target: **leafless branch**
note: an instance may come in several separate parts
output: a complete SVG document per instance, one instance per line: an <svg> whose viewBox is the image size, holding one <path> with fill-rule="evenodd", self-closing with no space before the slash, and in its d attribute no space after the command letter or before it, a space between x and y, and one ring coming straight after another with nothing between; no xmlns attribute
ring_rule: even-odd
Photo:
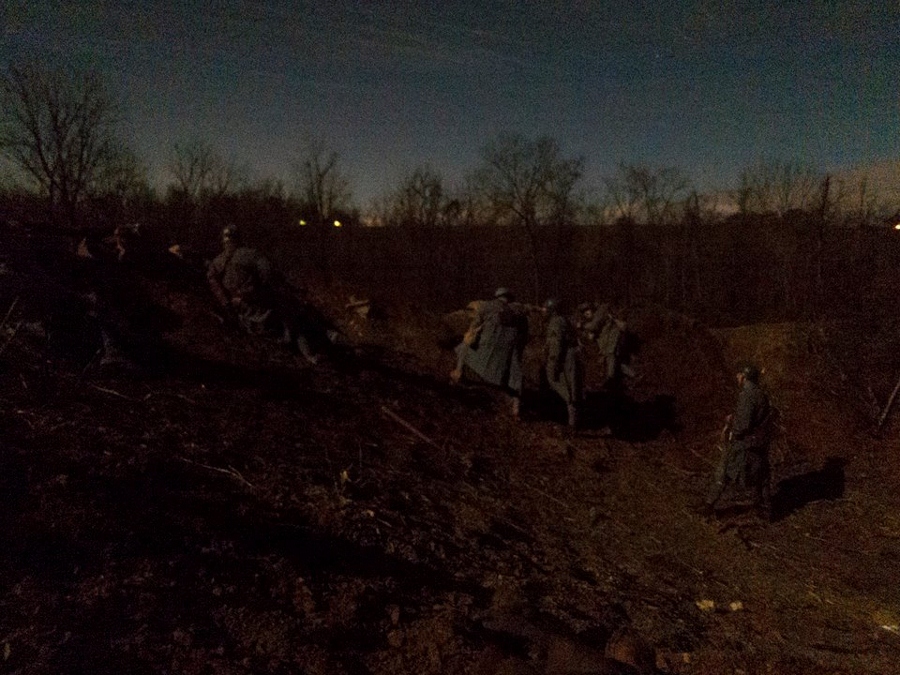
<svg viewBox="0 0 900 675"><path fill-rule="evenodd" d="M421 439L436 448L441 449L438 444L401 417L383 405L381 409L383 413L392 419Z"/></svg>
<svg viewBox="0 0 900 675"><path fill-rule="evenodd" d="M226 468L221 468L194 461L180 456L178 459L186 463L201 467L202 468L227 475L231 477L252 489L255 487L248 481L235 469L230 465Z"/></svg>

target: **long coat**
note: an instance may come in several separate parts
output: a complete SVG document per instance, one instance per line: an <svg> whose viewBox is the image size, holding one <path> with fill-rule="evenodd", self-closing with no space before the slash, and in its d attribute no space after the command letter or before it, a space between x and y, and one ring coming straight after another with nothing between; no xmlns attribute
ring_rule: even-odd
<svg viewBox="0 0 900 675"><path fill-rule="evenodd" d="M211 289L220 303L235 310L242 326L250 333L259 334L271 329L278 322L274 320L273 314L276 304L272 288L274 272L269 260L255 249L245 247L227 248L211 262L207 272L207 276Z"/></svg>
<svg viewBox="0 0 900 675"><path fill-rule="evenodd" d="M583 367L575 329L567 318L559 314L552 314L549 319L546 331L545 354L545 373L548 386L560 396L567 405L572 405L581 401L583 396Z"/></svg>
<svg viewBox="0 0 900 675"><path fill-rule="evenodd" d="M612 316L605 305L596 311L594 316L583 328L589 338L595 341L606 370L606 379L612 380L618 377L620 368L620 344L624 325Z"/></svg>
<svg viewBox="0 0 900 675"><path fill-rule="evenodd" d="M767 395L757 383L745 379L741 387L731 425L731 437L732 445L741 450L757 449L766 447L770 440L770 431L767 424L770 413L770 403Z"/></svg>
<svg viewBox="0 0 900 675"><path fill-rule="evenodd" d="M734 414L732 418L729 449L725 475L741 486L752 486L768 479L768 446L771 440L771 407L768 397L758 384L749 380L745 380L739 394Z"/></svg>
<svg viewBox="0 0 900 675"><path fill-rule="evenodd" d="M528 338L528 328L527 317L522 309L499 298L481 303L469 332L474 337L471 344L461 343L457 349L462 351L462 364L469 368L487 383L506 388L517 394L522 394L522 354Z"/></svg>

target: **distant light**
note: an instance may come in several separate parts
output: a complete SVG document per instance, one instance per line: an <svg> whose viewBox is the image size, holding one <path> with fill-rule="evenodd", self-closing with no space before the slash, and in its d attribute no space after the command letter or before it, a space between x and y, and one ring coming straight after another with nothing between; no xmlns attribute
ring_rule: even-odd
<svg viewBox="0 0 900 675"><path fill-rule="evenodd" d="M898 222L894 227L895 230L900 230L900 222Z"/></svg>
<svg viewBox="0 0 900 675"><path fill-rule="evenodd" d="M333 224L335 228L336 227L341 227L342 225L342 223L338 220L334 220Z"/></svg>
<svg viewBox="0 0 900 675"><path fill-rule="evenodd" d="M300 219L298 222L299 226L306 226L307 224L307 223L304 219Z"/></svg>

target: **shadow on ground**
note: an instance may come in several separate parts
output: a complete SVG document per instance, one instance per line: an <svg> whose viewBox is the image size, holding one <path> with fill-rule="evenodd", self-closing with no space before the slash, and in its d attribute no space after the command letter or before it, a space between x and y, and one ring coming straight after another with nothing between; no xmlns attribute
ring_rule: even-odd
<svg viewBox="0 0 900 675"><path fill-rule="evenodd" d="M781 520L813 502L823 500L833 501L843 497L845 488L845 467L848 460L838 457L830 457L825 462L822 468L787 478L779 481L772 499L771 519L774 521Z"/></svg>

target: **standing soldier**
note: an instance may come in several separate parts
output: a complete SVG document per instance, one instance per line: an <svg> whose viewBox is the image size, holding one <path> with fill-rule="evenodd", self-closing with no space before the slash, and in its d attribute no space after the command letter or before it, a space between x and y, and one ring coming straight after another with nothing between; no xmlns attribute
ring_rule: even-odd
<svg viewBox="0 0 900 675"><path fill-rule="evenodd" d="M544 351L546 380L551 390L561 397L567 408L569 427L576 428L578 407L583 397L583 366L576 331L572 323L563 313L558 299L548 299L543 306L543 312L547 319L545 347Z"/></svg>
<svg viewBox="0 0 900 675"><path fill-rule="evenodd" d="M457 366L451 373L451 380L456 383L462 381L466 367L487 383L502 388L511 396L511 410L515 417L519 417L523 384L522 371L522 361L523 351L528 338L528 326L527 317L522 309L512 303L514 295L506 288L497 288L492 300L482 302L478 305L475 316L461 343L457 348Z"/></svg>
<svg viewBox="0 0 900 675"><path fill-rule="evenodd" d="M760 370L755 366L747 364L735 375L740 390L734 413L726 418L728 437L707 498L704 511L708 515L712 514L718 501L729 486L741 488L753 487L755 493L755 507L767 512L770 506L770 469L768 453L774 414L767 395L759 385Z"/></svg>
<svg viewBox="0 0 900 675"><path fill-rule="evenodd" d="M596 343L604 366L604 382L609 386L613 386L619 383L623 374L629 377L634 377L635 373L628 364L622 362L623 336L626 328L626 324L612 315L607 304L601 304L598 309L593 303L582 303L579 307L580 318L579 326L589 339Z"/></svg>

